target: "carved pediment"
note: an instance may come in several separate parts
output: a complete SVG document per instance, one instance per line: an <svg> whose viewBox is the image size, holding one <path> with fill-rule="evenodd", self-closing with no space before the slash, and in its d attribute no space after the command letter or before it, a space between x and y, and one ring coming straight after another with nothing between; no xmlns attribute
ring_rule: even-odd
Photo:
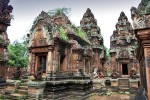
<svg viewBox="0 0 150 100"><path fill-rule="evenodd" d="M81 45L75 40L72 40L68 41L72 44L72 48L81 48Z"/></svg>
<svg viewBox="0 0 150 100"><path fill-rule="evenodd" d="M119 53L119 58L129 58L129 52L126 50L121 50Z"/></svg>
<svg viewBox="0 0 150 100"><path fill-rule="evenodd" d="M129 10L131 10L131 14L133 22L133 25L135 29L147 28L150 27L150 20L149 16L150 12L150 1L148 0L142 0L138 7L138 8L133 7Z"/></svg>
<svg viewBox="0 0 150 100"><path fill-rule="evenodd" d="M42 46L46 46L47 45L46 40L46 35L41 27L37 27L33 35L32 46L33 47Z"/></svg>
<svg viewBox="0 0 150 100"><path fill-rule="evenodd" d="M54 24L58 26L63 26L61 25L66 26L67 24L71 24L70 20L68 18L64 13L60 12L58 12L58 14L57 12L55 16L53 16L53 20L52 18Z"/></svg>

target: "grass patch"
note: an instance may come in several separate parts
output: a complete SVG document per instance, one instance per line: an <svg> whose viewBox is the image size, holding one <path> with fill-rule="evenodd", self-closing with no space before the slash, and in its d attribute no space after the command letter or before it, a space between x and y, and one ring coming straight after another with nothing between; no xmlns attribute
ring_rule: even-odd
<svg viewBox="0 0 150 100"><path fill-rule="evenodd" d="M60 32L59 36L60 34L60 38L67 41L68 39L68 37L66 33L67 33L63 27L60 27L59 32Z"/></svg>

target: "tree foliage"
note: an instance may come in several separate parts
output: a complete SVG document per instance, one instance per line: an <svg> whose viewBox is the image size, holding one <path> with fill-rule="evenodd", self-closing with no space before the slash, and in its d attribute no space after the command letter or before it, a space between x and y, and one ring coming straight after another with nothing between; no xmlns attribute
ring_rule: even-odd
<svg viewBox="0 0 150 100"><path fill-rule="evenodd" d="M62 27L61 26L59 30L60 34L60 38L67 41L68 39L65 29Z"/></svg>
<svg viewBox="0 0 150 100"><path fill-rule="evenodd" d="M52 16L53 16L58 13L63 13L68 16L69 16L70 12L71 12L71 8L68 8L64 7L62 8L58 8L51 10L48 11L48 14Z"/></svg>
<svg viewBox="0 0 150 100"><path fill-rule="evenodd" d="M104 48L106 52L106 58L110 58L110 52L108 48L104 46Z"/></svg>
<svg viewBox="0 0 150 100"><path fill-rule="evenodd" d="M9 44L8 48L9 60L7 64L10 66L21 67L27 67L28 61L28 52L27 48L25 44L27 42L23 41L25 42L18 42L18 40L14 41L13 43Z"/></svg>

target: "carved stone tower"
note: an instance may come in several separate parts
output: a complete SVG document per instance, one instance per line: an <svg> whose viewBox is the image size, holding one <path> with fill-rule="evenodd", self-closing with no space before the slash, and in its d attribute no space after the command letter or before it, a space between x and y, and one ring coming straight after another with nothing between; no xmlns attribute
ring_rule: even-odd
<svg viewBox="0 0 150 100"><path fill-rule="evenodd" d="M105 56L105 51L103 43L103 38L101 34L100 28L97 24L97 20L95 19L93 14L89 8L88 8L83 16L82 20L80 21L80 25L83 31L86 33L91 44L90 46L92 49L94 54L93 57L93 64L92 64L93 66L91 67L99 69L102 71L103 64L103 60Z"/></svg>
<svg viewBox="0 0 150 100"><path fill-rule="evenodd" d="M114 71L119 73L123 76L129 76L131 70L134 69L137 71L138 67L138 62L136 58L135 57L135 50L137 46L137 40L134 34L133 29L129 21L128 20L128 19L124 12L121 12L120 17L119 15L118 21L116 25L116 30L115 30L110 38L110 48L111 62L111 66L113 70Z"/></svg>
<svg viewBox="0 0 150 100"><path fill-rule="evenodd" d="M6 64L8 60L7 47L9 43L9 40L7 34L6 30L7 32L7 27L10 26L11 17L10 13L12 12L13 8L11 5L8 5L9 1L10 0L0 0L0 76L2 76L2 78L5 74L5 70Z"/></svg>
<svg viewBox="0 0 150 100"><path fill-rule="evenodd" d="M140 66L141 86L141 87L145 89L142 89L143 93L145 93L146 96L148 100L150 100L150 0L142 0L138 7L139 8L132 7L131 10L131 14L133 22L133 24L136 36L138 40L137 59L138 58Z"/></svg>

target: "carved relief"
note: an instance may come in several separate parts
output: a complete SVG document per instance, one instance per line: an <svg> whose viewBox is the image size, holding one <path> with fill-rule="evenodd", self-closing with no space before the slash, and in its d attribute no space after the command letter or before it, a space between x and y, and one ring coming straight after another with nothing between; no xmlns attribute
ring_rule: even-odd
<svg viewBox="0 0 150 100"><path fill-rule="evenodd" d="M48 48L35 48L31 49L32 53L37 53L48 52Z"/></svg>
<svg viewBox="0 0 150 100"><path fill-rule="evenodd" d="M119 58L129 58L129 52L127 50L123 50L119 52Z"/></svg>
<svg viewBox="0 0 150 100"><path fill-rule="evenodd" d="M147 15L147 20L146 21L147 27L150 27L150 15Z"/></svg>
<svg viewBox="0 0 150 100"><path fill-rule="evenodd" d="M10 4L9 6L8 4L10 0L0 0L0 21L4 23L9 25L10 23L11 18L10 13L12 13L13 8Z"/></svg>
<svg viewBox="0 0 150 100"><path fill-rule="evenodd" d="M146 17L144 16L140 17L134 17L132 18L133 22L134 29L145 28L146 26Z"/></svg>
<svg viewBox="0 0 150 100"><path fill-rule="evenodd" d="M47 45L46 40L46 35L44 34L42 29L40 28L39 28L35 31L34 36L34 37L32 41L33 41L32 46L42 46Z"/></svg>

